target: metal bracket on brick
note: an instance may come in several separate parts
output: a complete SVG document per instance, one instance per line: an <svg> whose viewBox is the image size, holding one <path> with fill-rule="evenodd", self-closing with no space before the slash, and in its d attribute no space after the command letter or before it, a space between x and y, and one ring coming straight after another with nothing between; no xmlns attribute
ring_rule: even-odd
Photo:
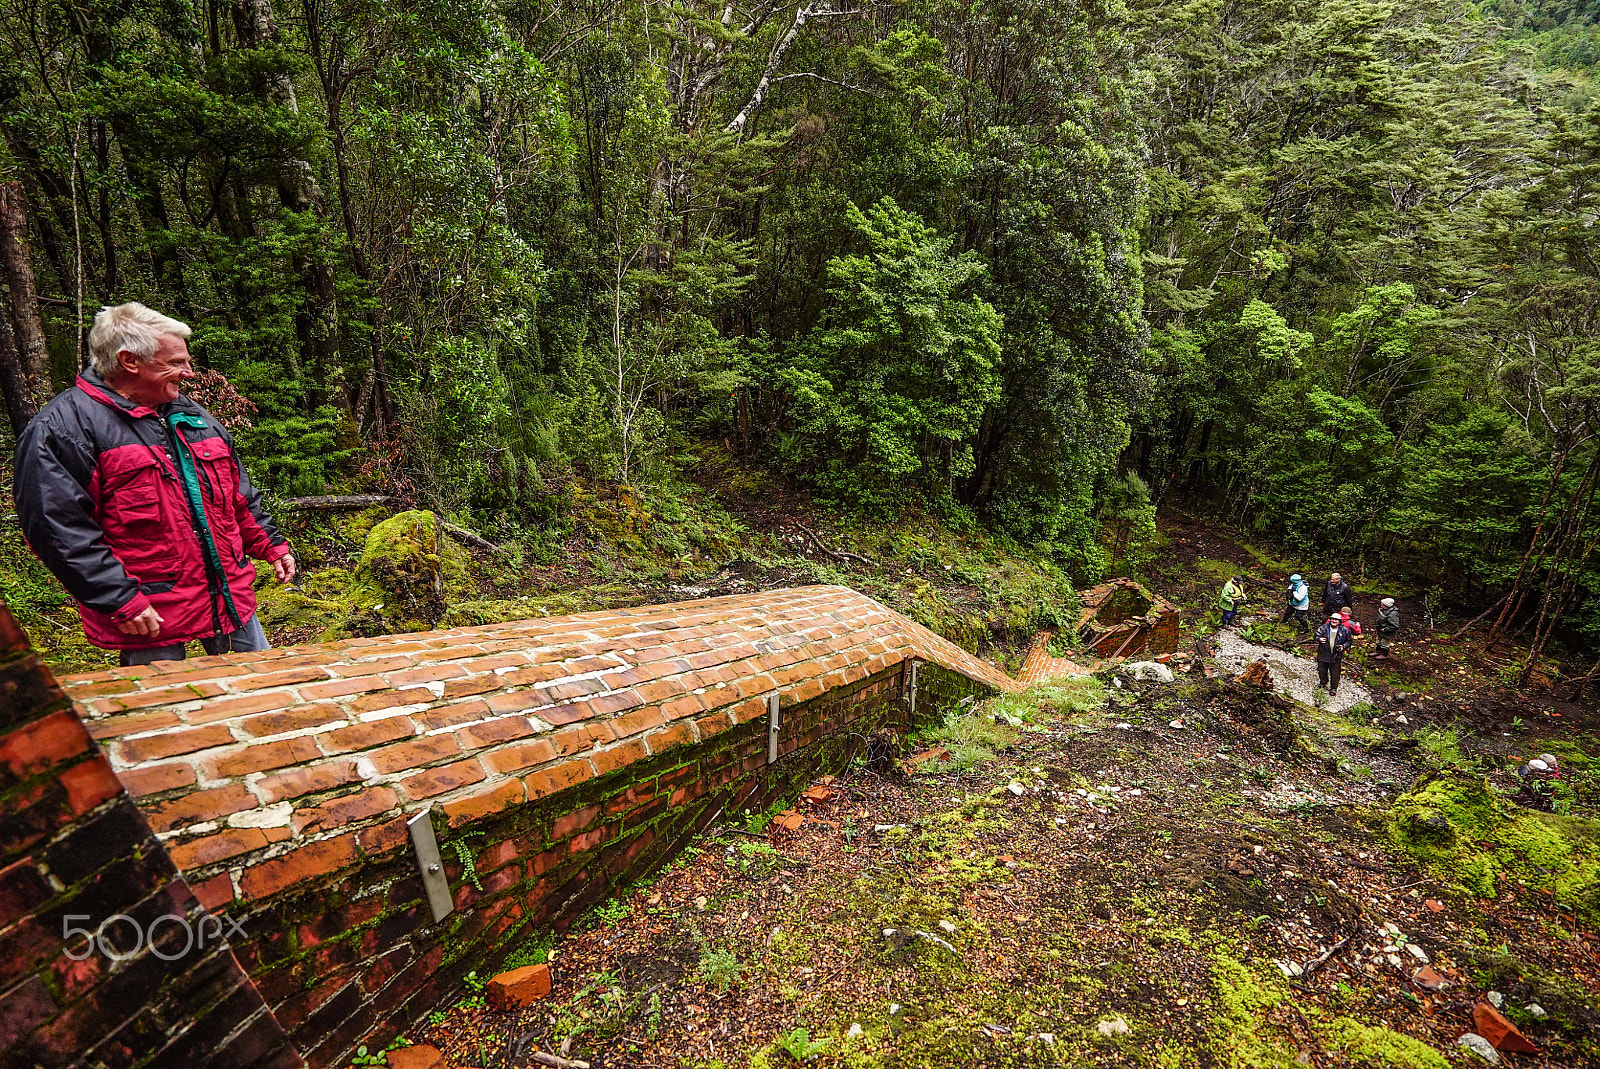
<svg viewBox="0 0 1600 1069"><path fill-rule="evenodd" d="M434 922L438 922L454 910L453 902L429 812L425 810L408 820L407 825L414 852L416 856Z"/></svg>
<svg viewBox="0 0 1600 1069"><path fill-rule="evenodd" d="M917 690L920 664L919 660L911 659L908 664L906 675L906 694L908 705L908 716L914 719L916 712Z"/></svg>
<svg viewBox="0 0 1600 1069"><path fill-rule="evenodd" d="M779 695L775 693L768 696L767 701L769 721L768 728L768 764L775 763L778 757L780 726L780 702Z"/></svg>

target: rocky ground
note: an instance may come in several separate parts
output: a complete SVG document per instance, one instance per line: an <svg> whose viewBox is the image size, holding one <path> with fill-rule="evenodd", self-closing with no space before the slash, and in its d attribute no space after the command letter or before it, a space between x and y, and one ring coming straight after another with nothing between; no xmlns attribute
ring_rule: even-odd
<svg viewBox="0 0 1600 1069"><path fill-rule="evenodd" d="M1318 708L1200 670L1171 683L1079 680L981 708L935 737L958 758L880 777L859 766L798 805L799 819L718 827L654 882L602 906L587 929L558 940L550 953L556 988L548 1002L505 1014L488 1010L475 985L410 1038L439 1045L456 1065L515 1066L542 1052L603 1067L955 1066L1439 1066L1488 1064L1460 1038L1495 1029L1486 1009L1493 1001L1539 1053L1486 1053L1508 1065L1573 1067L1600 1064L1600 911L1593 737L1581 731L1555 738L1537 722L1456 736L1453 751L1426 733L1438 730L1386 686L1352 709ZM1562 745L1562 789L1519 779L1518 758ZM1224 636L1215 665L1253 651Z"/></svg>

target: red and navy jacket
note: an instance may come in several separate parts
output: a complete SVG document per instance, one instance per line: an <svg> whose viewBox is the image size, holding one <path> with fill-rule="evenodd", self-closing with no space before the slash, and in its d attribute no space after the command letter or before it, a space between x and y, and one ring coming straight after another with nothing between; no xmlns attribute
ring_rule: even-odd
<svg viewBox="0 0 1600 1069"><path fill-rule="evenodd" d="M185 396L156 409L129 401L109 388L92 370L84 370L73 387L56 396L24 429L16 448L14 494L24 534L36 554L78 602L85 634L94 645L114 649L149 648L212 636L242 627L256 611L252 557L273 562L290 551L239 461L229 435L208 412ZM122 633L117 626L153 606L164 620L156 639Z"/></svg>

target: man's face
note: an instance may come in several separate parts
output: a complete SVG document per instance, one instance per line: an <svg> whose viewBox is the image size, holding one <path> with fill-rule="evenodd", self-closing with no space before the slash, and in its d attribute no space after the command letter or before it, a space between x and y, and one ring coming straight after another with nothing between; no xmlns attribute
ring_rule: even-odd
<svg viewBox="0 0 1600 1069"><path fill-rule="evenodd" d="M153 407L173 401L177 398L181 383L195 377L185 339L173 334L160 336L155 353L146 361L126 351L118 355L124 375L117 388L130 400Z"/></svg>
<svg viewBox="0 0 1600 1069"><path fill-rule="evenodd" d="M1338 573L1333 573L1331 576L1331 582L1337 585L1342 581L1342 576Z"/></svg>

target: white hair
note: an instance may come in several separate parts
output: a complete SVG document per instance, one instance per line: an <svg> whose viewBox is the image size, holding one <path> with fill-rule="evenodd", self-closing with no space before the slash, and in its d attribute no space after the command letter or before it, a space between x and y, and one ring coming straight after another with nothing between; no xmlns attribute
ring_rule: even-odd
<svg viewBox="0 0 1600 1069"><path fill-rule="evenodd" d="M187 339L191 334L191 328L186 324L161 314L137 302L129 302L121 305L103 307L96 316L89 335L89 344L92 368L104 380L109 381L118 371L118 354L124 350L134 353L143 361L148 361L155 353L162 335L173 335Z"/></svg>

